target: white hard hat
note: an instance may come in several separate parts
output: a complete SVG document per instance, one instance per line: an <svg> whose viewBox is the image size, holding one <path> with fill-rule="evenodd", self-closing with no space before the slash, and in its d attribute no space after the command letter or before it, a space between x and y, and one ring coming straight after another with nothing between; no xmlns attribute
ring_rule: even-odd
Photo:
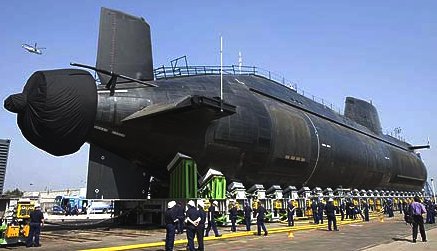
<svg viewBox="0 0 437 251"><path fill-rule="evenodd" d="M212 204L216 206L218 206L218 202L217 201L213 201L213 203Z"/></svg>
<svg viewBox="0 0 437 251"><path fill-rule="evenodd" d="M329 200L327 201L332 202L333 200L333 198L329 198Z"/></svg>
<svg viewBox="0 0 437 251"><path fill-rule="evenodd" d="M35 203L34 208L36 209L37 208L41 208L40 204L39 203Z"/></svg>
<svg viewBox="0 0 437 251"><path fill-rule="evenodd" d="M198 206L202 207L203 209L204 205L204 202L201 200L197 202Z"/></svg>
<svg viewBox="0 0 437 251"><path fill-rule="evenodd" d="M192 207L195 207L195 204L193 200L190 200L187 204Z"/></svg>
<svg viewBox="0 0 437 251"><path fill-rule="evenodd" d="M168 207L169 209L174 207L176 204L176 202L175 201L172 201L168 202Z"/></svg>

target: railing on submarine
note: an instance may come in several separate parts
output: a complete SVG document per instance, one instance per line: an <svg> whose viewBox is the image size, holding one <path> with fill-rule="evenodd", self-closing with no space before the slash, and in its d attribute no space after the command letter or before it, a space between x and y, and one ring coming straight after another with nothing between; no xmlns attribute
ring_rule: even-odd
<svg viewBox="0 0 437 251"><path fill-rule="evenodd" d="M229 65L231 66L223 66L223 75L253 75L262 77L280 84L297 93L321 104L339 114L342 114L341 109L325 99L321 98L306 91L298 87L297 83L288 80L281 75L259 67L250 66ZM154 75L156 80L187 76L208 75L219 75L221 71L221 66L185 66L169 67L164 65L154 69Z"/></svg>

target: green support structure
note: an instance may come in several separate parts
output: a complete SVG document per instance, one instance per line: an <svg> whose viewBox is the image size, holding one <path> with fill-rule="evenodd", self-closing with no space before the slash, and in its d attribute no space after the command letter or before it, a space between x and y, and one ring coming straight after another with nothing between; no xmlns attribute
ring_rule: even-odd
<svg viewBox="0 0 437 251"><path fill-rule="evenodd" d="M195 161L191 157L178 153L167 167L170 173L170 198L181 198L190 199L197 198L197 183L198 185L197 176L197 166Z"/></svg>
<svg viewBox="0 0 437 251"><path fill-rule="evenodd" d="M225 177L221 173L214 170L211 172L209 171L206 176L206 179L202 182L202 186L200 190L202 191L202 197L210 199L221 200L226 198L226 181Z"/></svg>

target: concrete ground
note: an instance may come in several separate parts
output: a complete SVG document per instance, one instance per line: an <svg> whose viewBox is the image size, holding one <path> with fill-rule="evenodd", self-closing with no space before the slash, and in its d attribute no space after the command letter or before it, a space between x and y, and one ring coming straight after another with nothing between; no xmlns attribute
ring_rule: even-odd
<svg viewBox="0 0 437 251"><path fill-rule="evenodd" d="M251 232L243 231L243 226L239 226L239 231L235 233L230 233L228 227L219 229L223 236L219 238L213 237L206 238L204 250L324 250L330 248L337 250L370 250L374 251L391 249L399 251L406 250L437 250L437 225L426 225L428 242L422 243L419 236L417 243L411 243L411 228L403 222L402 215L397 215L393 218L384 218L383 223L376 217L369 222L355 221L343 221L339 226L340 231L336 232L327 231L326 225L319 225L311 224L307 220L299 221L295 227L289 228L280 223L268 224L269 236L256 236ZM41 242L44 247L28 249L22 246L12 246L7 249L20 250L30 250L34 249L49 250L164 250L163 243L165 236L165 229L148 230L138 229L117 229L68 230L43 232ZM185 250L186 242L186 234L177 235L175 250ZM254 225L251 230L256 230Z"/></svg>

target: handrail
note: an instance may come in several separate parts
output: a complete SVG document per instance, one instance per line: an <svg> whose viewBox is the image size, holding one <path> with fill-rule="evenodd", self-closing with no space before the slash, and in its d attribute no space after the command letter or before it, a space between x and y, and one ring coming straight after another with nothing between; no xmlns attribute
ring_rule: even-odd
<svg viewBox="0 0 437 251"><path fill-rule="evenodd" d="M312 94L298 87L297 83L287 80L282 75L254 66L248 66L230 65L228 66L223 66L223 74L228 75L254 75L263 77L282 85L322 105L338 114L342 114L340 108L327 100ZM219 75L221 70L220 66L191 66L185 65L178 68L175 64L169 67L162 65L162 66L154 69L154 76L156 80L163 79L167 79L184 76L209 75Z"/></svg>

